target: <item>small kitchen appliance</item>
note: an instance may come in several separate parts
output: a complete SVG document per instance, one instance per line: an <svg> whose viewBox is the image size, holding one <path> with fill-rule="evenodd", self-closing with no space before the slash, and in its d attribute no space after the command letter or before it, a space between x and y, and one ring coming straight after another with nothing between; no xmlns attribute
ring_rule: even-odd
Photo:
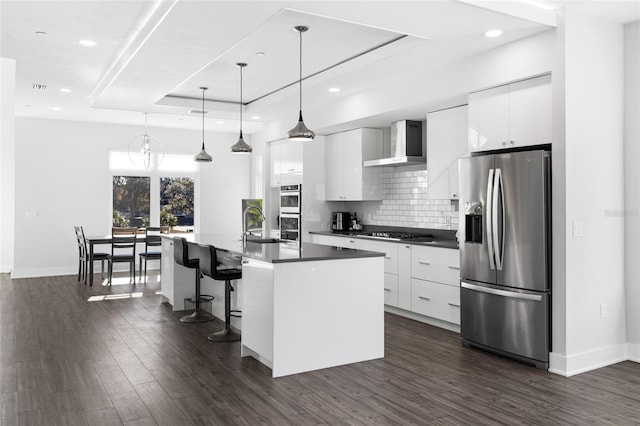
<svg viewBox="0 0 640 426"><path fill-rule="evenodd" d="M351 216L350 212L332 212L332 231L345 231L349 230L351 221Z"/></svg>

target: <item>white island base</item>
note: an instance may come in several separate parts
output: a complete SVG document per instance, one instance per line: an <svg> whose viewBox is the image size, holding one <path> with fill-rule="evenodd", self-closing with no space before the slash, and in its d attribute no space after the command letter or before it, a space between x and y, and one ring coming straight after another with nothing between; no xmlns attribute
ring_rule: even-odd
<svg viewBox="0 0 640 426"><path fill-rule="evenodd" d="M359 258L275 263L246 258L243 265L243 280L242 356L251 356L271 368L273 377L277 377L384 357L384 265L382 257Z"/></svg>

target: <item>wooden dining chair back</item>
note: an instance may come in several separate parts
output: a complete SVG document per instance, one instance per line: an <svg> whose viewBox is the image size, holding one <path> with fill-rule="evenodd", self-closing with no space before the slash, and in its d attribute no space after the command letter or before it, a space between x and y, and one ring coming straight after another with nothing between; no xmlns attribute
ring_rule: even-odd
<svg viewBox="0 0 640 426"><path fill-rule="evenodd" d="M78 276L77 280L80 281L85 278L86 274L87 260L87 249L85 240L83 230L81 226L74 226L74 231L75 231L78 249Z"/></svg>
<svg viewBox="0 0 640 426"><path fill-rule="evenodd" d="M145 227L145 247L144 252L139 253L139 281L143 283L142 267L143 259L144 261L144 281L146 284L147 278L147 260L161 260L161 253L160 246L162 245L160 236L162 232L161 227Z"/></svg>
<svg viewBox="0 0 640 426"><path fill-rule="evenodd" d="M131 279L135 285L135 266L136 254L137 232L137 228L112 228L112 236L111 253L108 259L109 263L109 285L112 285L113 265L115 263L129 263L130 281Z"/></svg>
<svg viewBox="0 0 640 426"><path fill-rule="evenodd" d="M101 261L101 280L104 275L104 262L108 259L109 253L93 253L93 256L90 258L87 241L82 226L74 226L79 253L78 276L78 281L82 281L87 285L88 271L88 264L92 261Z"/></svg>

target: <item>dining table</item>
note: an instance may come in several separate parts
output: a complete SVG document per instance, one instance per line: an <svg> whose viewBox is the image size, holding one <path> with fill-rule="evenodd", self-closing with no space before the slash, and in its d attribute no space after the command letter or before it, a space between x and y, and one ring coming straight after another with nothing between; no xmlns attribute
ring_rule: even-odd
<svg viewBox="0 0 640 426"><path fill-rule="evenodd" d="M111 244L112 242L112 235L104 235L100 236L89 236L85 237L88 244L88 261L89 265L88 282L89 286L93 286L93 276L94 250L94 246L98 245ZM138 243L143 243L147 240L145 234L138 234L136 239Z"/></svg>

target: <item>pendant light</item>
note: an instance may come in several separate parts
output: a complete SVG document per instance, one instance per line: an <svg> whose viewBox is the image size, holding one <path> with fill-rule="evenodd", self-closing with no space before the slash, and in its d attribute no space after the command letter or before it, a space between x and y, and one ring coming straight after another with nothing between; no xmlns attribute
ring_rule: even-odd
<svg viewBox="0 0 640 426"><path fill-rule="evenodd" d="M242 124L243 110L243 99L242 95L243 81L242 77L243 75L243 68L248 65L245 63L235 63L240 69L240 132L238 141L231 147L231 153L252 153L252 147L245 142L243 138Z"/></svg>
<svg viewBox="0 0 640 426"><path fill-rule="evenodd" d="M299 120L296 126L288 132L288 139L295 141L312 141L315 137L315 133L306 127L303 121L302 112L302 33L307 31L309 27L303 26L297 26L293 28L299 33L299 44L300 48L299 55L300 60L299 65Z"/></svg>
<svg viewBox="0 0 640 426"><path fill-rule="evenodd" d="M200 87L200 90L202 90L202 150L193 158L197 162L212 162L212 156L208 154L205 150L204 133L204 116L205 112L204 105L204 92L209 88L205 87Z"/></svg>
<svg viewBox="0 0 640 426"><path fill-rule="evenodd" d="M137 167L143 167L146 169L150 169L153 154L157 157L157 165L164 159L164 148L161 141L156 137L148 134L147 129L147 114L145 111L145 130L143 135L139 135L130 141L128 148L128 153L130 161Z"/></svg>

